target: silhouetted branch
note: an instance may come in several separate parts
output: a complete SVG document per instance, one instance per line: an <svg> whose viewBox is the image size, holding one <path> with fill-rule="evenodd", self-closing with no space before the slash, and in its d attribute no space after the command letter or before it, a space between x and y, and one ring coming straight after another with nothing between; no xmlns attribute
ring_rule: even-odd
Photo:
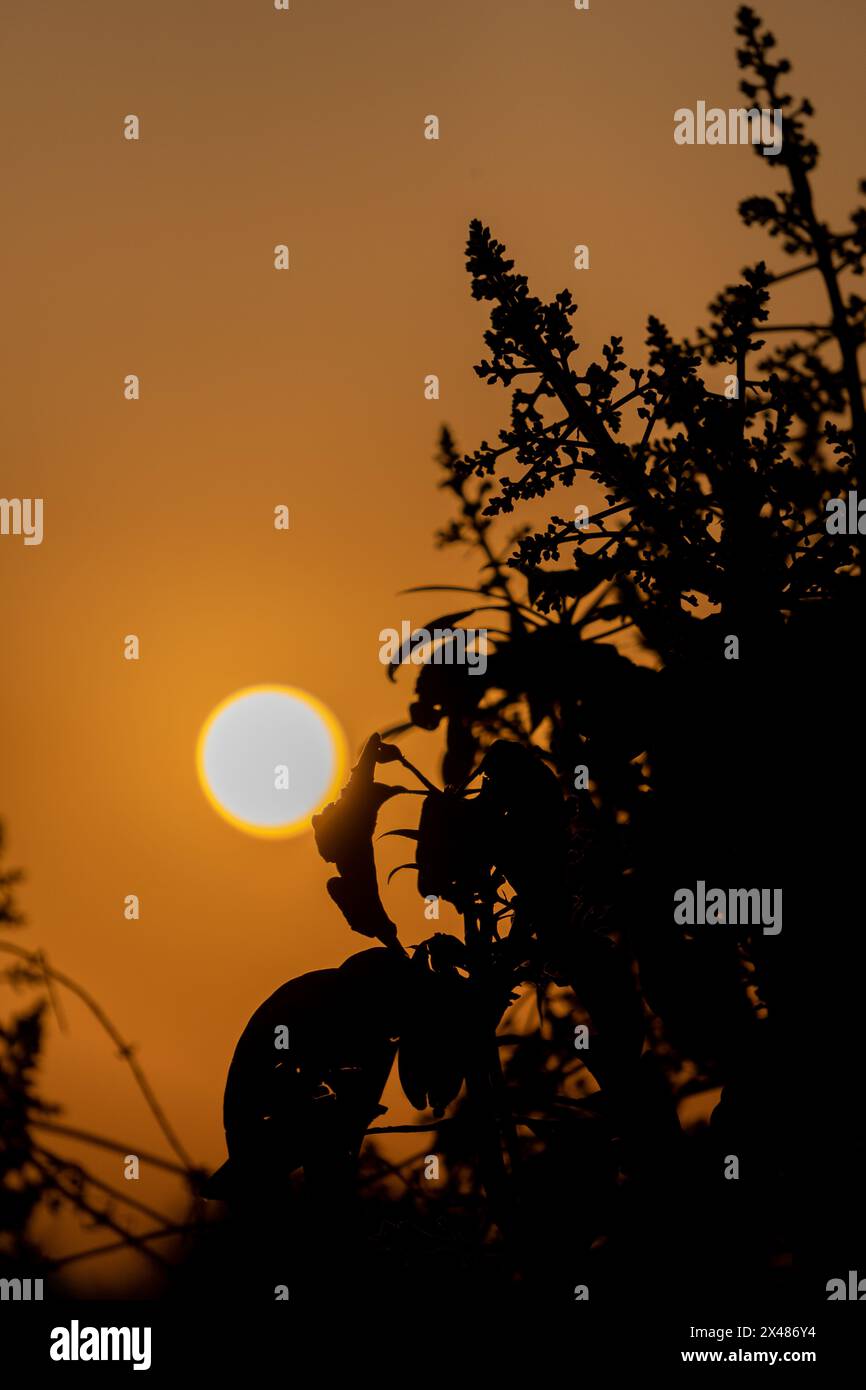
<svg viewBox="0 0 866 1390"><path fill-rule="evenodd" d="M51 1121L33 1119L30 1124L33 1128L47 1130L95 1146L125 1155L133 1153L143 1162L183 1177L188 1178L197 1176L202 1170L189 1170L161 1157L148 1153L136 1145L124 1144L79 1128Z"/></svg>
<svg viewBox="0 0 866 1390"><path fill-rule="evenodd" d="M64 1256L49 1262L49 1267L55 1270L73 1263L103 1255L113 1253L128 1247L131 1238L125 1237L120 1240L106 1245ZM140 1233L134 1238L136 1246L143 1246L148 1242L198 1232L205 1228L207 1223L198 1222L164 1227L150 1232ZM167 1267L167 1262L152 1252L142 1250L138 1253L143 1253L155 1259L162 1266Z"/></svg>
<svg viewBox="0 0 866 1390"><path fill-rule="evenodd" d="M412 1125L376 1126L369 1128L365 1131L366 1135L388 1133L407 1133L437 1131L454 1122L449 1119L443 1119L436 1122Z"/></svg>
<svg viewBox="0 0 866 1390"><path fill-rule="evenodd" d="M69 1189L52 1169L41 1162L36 1153L32 1151L28 1159L40 1173L47 1186L54 1188L60 1195L91 1217L95 1224L106 1226L122 1238L121 1243L129 1246L161 1267L168 1268L168 1262L154 1252L144 1246L142 1238L125 1231L105 1210L101 1210L92 1206L80 1191Z"/></svg>
<svg viewBox="0 0 866 1390"><path fill-rule="evenodd" d="M33 965L41 977L47 975L79 997L91 1012L114 1043L121 1059L127 1062L134 1078L157 1123L170 1146L181 1160L187 1173L196 1172L195 1166L167 1118L134 1054L133 1046L126 1042L100 1006L84 988L71 978L46 964L39 951L30 951L4 941L0 943L0 950L13 954Z"/></svg>
<svg viewBox="0 0 866 1390"><path fill-rule="evenodd" d="M72 1174L75 1180L92 1185L113 1198L137 1210L155 1220L165 1223L169 1221L169 1217L143 1203L129 1193L114 1187L92 1174L76 1163L39 1146L33 1146L33 1152L56 1167Z"/></svg>

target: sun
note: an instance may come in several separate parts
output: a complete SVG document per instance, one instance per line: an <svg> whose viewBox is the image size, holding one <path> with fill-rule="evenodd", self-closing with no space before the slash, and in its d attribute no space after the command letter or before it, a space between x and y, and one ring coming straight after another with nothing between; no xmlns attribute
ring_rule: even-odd
<svg viewBox="0 0 866 1390"><path fill-rule="evenodd" d="M273 839L294 836L309 829L313 815L336 796L345 779L347 763L345 735L330 710L312 695L295 687L271 684L245 687L222 700L205 720L196 745L196 766L201 787L208 801L221 817L236 828L256 837Z"/></svg>

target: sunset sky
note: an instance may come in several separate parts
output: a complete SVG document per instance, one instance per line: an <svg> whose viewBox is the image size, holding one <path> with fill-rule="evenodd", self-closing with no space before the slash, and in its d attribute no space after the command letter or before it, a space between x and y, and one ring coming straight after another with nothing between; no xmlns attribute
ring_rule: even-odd
<svg viewBox="0 0 866 1390"><path fill-rule="evenodd" d="M130 1040L192 1156L207 1167L223 1162L221 1096L231 1050L252 1009L282 981L363 948L324 891L328 872L308 834L285 840L253 839L216 816L197 783L194 749L203 720L226 695L250 684L283 683L309 691L335 714L354 760L366 736L405 715L412 672L389 686L378 658L378 631L447 611L435 596L398 597L410 584L474 582L474 565L431 539L450 514L431 460L443 421L467 449L504 424L508 397L477 380L487 310L471 299L463 255L469 219L482 218L544 298L569 286L580 306L574 329L589 357L615 332L632 363L642 363L645 316L652 311L678 333L693 332L712 296L749 261L782 262L776 246L738 222L736 202L777 185L749 148L676 146L673 111L697 103L739 106L733 5L682 0L596 0L582 13L568 0L295 0L286 14L266 0L152 0L147 6L50 3L13 5L5 17L8 77L0 93L6 152L3 496L44 498L43 545L0 536L6 665L0 738L8 863L27 872L20 896L28 927L6 938L35 949L89 988ZM866 9L847 0L774 0L759 9L793 62L792 89L813 99L823 160L816 179L821 216L839 219L854 205L866 101L862 78ZM66 997L67 1035L50 1020L43 1088L70 1122L161 1153L165 1146L130 1077L82 1006ZM430 933L407 873L382 895L406 945ZM435 776L439 736L413 733L406 753ZM814 308L797 280L778 292L778 318ZM137 1196L169 1202L164 1183L145 1169ZM117 1183L121 1159L88 1155L96 1170ZM380 848L386 871L406 855L393 839ZM140 375L141 400L124 401L123 378ZM591 269L573 269L574 244L590 246ZM273 269L275 244L290 246L291 270ZM142 659L123 660L123 638L138 634ZM140 895L141 921L124 920L124 897ZM140 116L140 141L122 139L126 114ZM424 400L426 374L440 375L441 400ZM382 815L382 829L405 823L400 801ZM276 505L290 507L290 531L273 530ZM440 140L424 140L425 115L441 120ZM2 988L2 1016L25 1002ZM56 1240L77 1249L85 1238L66 1228Z"/></svg>

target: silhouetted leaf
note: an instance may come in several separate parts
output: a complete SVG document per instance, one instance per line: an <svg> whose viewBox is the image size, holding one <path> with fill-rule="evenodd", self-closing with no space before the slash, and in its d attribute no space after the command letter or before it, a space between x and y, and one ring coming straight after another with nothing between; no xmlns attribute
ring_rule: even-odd
<svg viewBox="0 0 866 1390"><path fill-rule="evenodd" d="M255 1011L236 1046L227 1081L223 1115L230 1162L205 1195L228 1195L242 1191L246 1185L281 1183L296 1166L349 1177L366 1128L379 1111L379 1100L396 1052L395 1038L405 1020L409 962L401 953L376 947L349 957L339 969L313 971L285 983ZM288 1029L288 1049L274 1046L278 1028Z"/></svg>

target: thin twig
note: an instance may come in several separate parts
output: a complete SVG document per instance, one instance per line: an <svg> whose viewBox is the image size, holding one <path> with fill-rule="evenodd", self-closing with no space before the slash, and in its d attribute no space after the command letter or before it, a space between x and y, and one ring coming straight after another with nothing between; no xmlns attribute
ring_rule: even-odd
<svg viewBox="0 0 866 1390"><path fill-rule="evenodd" d="M399 760L406 769L413 773L423 784L431 792L437 792L439 789L431 782L403 755L401 750Z"/></svg>
<svg viewBox="0 0 866 1390"><path fill-rule="evenodd" d="M62 1033L67 1033L66 1021L60 1005L59 997L54 987L44 950L40 948L37 953L38 959L40 965L48 999L57 1020L58 1026Z"/></svg>
<svg viewBox="0 0 866 1390"><path fill-rule="evenodd" d="M379 1126L372 1127L366 1130L364 1134L405 1133L436 1131L453 1123L453 1119L446 1119L433 1123L413 1125Z"/></svg>
<svg viewBox="0 0 866 1390"><path fill-rule="evenodd" d="M126 1061L141 1092L168 1143L180 1159L188 1173L195 1172L195 1166L169 1122L134 1054L133 1046L125 1041L100 1006L85 989L69 977L40 960L40 951L33 952L4 941L0 943L0 950L8 952L28 961L79 997L91 1011L117 1048L119 1056Z"/></svg>
<svg viewBox="0 0 866 1390"><path fill-rule="evenodd" d="M768 283L777 284L805 273L813 269L819 268L819 264L818 260L814 260L791 270L770 276Z"/></svg>
<svg viewBox="0 0 866 1390"><path fill-rule="evenodd" d="M50 1262L48 1267L55 1269L72 1263L121 1250L128 1245L129 1240L125 1239L102 1246L61 1257ZM139 1244L163 1238L196 1232L204 1229L207 1223L199 1223L171 1226L140 1234L134 1238Z"/></svg>
<svg viewBox="0 0 866 1390"><path fill-rule="evenodd" d="M71 1126L34 1118L29 1121L32 1128L46 1130L124 1155L135 1153L141 1161L186 1178L194 1175L190 1171L168 1160L146 1152L134 1145L126 1144Z"/></svg>
<svg viewBox="0 0 866 1390"><path fill-rule="evenodd" d="M141 1246L142 1238L125 1231L106 1211L102 1211L92 1206L80 1192L68 1190L56 1175L48 1168L31 1152L29 1160L40 1173L47 1184L55 1189L68 1201L78 1207L93 1219L96 1224L106 1226L120 1236L122 1245L130 1246L161 1267L168 1268L168 1262L154 1252Z"/></svg>
<svg viewBox="0 0 866 1390"><path fill-rule="evenodd" d="M163 1213L154 1209L122 1190L116 1188L93 1175L74 1162L39 1146L34 1146L33 1151L56 1166L73 1174L84 1182L91 1184L115 1199L137 1210L155 1220L166 1223L171 1219Z"/></svg>

